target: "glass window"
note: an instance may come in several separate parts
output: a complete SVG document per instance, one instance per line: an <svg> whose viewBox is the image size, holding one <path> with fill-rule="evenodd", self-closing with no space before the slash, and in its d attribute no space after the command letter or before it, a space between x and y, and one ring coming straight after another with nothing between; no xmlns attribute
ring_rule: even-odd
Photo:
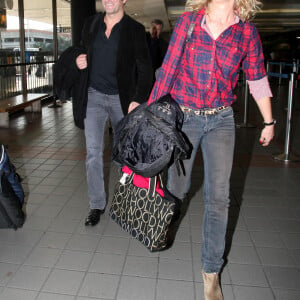
<svg viewBox="0 0 300 300"><path fill-rule="evenodd" d="M19 26L18 9L16 4L15 6L15 1L1 1L0 14L0 99L7 97L16 93L17 91L17 84L16 75L18 71L17 67L14 64L19 62L19 46L20 48L19 40Z"/></svg>
<svg viewBox="0 0 300 300"><path fill-rule="evenodd" d="M67 47L71 46L72 41L71 38L71 13L70 2L69 0L65 0L63 1L57 1L57 23L58 45L58 54L60 55Z"/></svg>

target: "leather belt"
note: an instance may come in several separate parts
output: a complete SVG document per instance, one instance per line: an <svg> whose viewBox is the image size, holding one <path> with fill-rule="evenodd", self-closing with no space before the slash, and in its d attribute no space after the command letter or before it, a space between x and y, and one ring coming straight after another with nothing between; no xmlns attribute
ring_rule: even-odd
<svg viewBox="0 0 300 300"><path fill-rule="evenodd" d="M208 115L212 115L217 114L221 111L229 107L230 106L222 106L215 108L197 109L199 110L183 106L180 106L181 110L184 112L192 113L199 116Z"/></svg>

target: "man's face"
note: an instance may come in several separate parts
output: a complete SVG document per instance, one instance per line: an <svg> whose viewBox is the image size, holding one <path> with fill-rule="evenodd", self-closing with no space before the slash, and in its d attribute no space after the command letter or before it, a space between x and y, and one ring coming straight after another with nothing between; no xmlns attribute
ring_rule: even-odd
<svg viewBox="0 0 300 300"><path fill-rule="evenodd" d="M102 0L102 4L106 13L106 14L111 15L119 13L124 11L124 6L127 0Z"/></svg>
<svg viewBox="0 0 300 300"><path fill-rule="evenodd" d="M157 37L159 37L162 30L162 25L157 24L153 23L152 24L152 32L154 28L154 32L156 30Z"/></svg>

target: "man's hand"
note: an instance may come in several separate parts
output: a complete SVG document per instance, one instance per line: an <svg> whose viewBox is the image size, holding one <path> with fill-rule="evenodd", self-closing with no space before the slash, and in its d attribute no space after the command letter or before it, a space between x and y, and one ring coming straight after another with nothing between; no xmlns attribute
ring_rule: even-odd
<svg viewBox="0 0 300 300"><path fill-rule="evenodd" d="M82 70L87 68L87 55L85 54L80 54L76 59L76 64L78 68L78 69Z"/></svg>
<svg viewBox="0 0 300 300"><path fill-rule="evenodd" d="M128 114L129 113L141 104L137 103L139 102L132 101L129 106L128 110Z"/></svg>
<svg viewBox="0 0 300 300"><path fill-rule="evenodd" d="M274 135L274 125L270 125L272 126L265 126L262 131L261 134L259 141L262 146L268 146L271 140L273 139Z"/></svg>

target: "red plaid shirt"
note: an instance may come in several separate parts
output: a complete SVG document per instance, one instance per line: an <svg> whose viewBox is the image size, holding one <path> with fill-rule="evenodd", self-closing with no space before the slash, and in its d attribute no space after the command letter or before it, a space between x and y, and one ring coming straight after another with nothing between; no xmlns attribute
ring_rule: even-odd
<svg viewBox="0 0 300 300"><path fill-rule="evenodd" d="M263 53L260 39L257 31L254 25L250 22L242 22L241 20L227 28L215 41L201 25L205 14L205 8L197 12L195 16L192 12L187 12L180 16L174 29L164 61L159 73L157 80L149 99L150 103L169 93L181 105L197 109L204 108L212 108L225 105L229 107L236 99L233 90L237 82L239 71L241 66L246 75L246 79L252 81L259 80L266 76ZM184 46L189 26L193 18L196 25L193 31L191 38Z"/></svg>

